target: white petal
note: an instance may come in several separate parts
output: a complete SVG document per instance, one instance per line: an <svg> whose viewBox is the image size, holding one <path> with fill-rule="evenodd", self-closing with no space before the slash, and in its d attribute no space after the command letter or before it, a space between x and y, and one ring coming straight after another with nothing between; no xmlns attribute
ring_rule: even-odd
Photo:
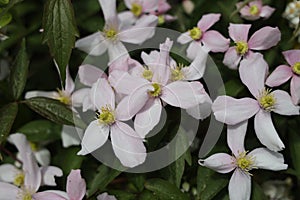
<svg viewBox="0 0 300 200"><path fill-rule="evenodd" d="M14 200L18 199L18 194L22 192L22 190L15 186L7 183L0 182L0 200Z"/></svg>
<svg viewBox="0 0 300 200"><path fill-rule="evenodd" d="M81 89L80 89L74 92L71 97L72 106L75 107L81 107L85 98L89 98L90 94L90 88L83 88Z"/></svg>
<svg viewBox="0 0 300 200"><path fill-rule="evenodd" d="M54 99L54 98L58 97L58 93L55 91L48 91L50 92L44 91L28 91L30 92L26 92L25 97L25 99L27 99L35 97L45 97Z"/></svg>
<svg viewBox="0 0 300 200"><path fill-rule="evenodd" d="M104 71L103 71L95 66L88 64L84 64L79 67L78 74L80 82L87 86L89 86L91 87L100 77L105 78L107 77Z"/></svg>
<svg viewBox="0 0 300 200"><path fill-rule="evenodd" d="M91 100L98 110L101 110L102 107L105 107L110 106L112 110L113 109L115 108L115 95L113 90L106 79L100 78L97 82L93 84L90 94L90 96Z"/></svg>
<svg viewBox="0 0 300 200"><path fill-rule="evenodd" d="M250 200L251 192L251 176L238 169L236 169L233 174L230 180L229 185L229 196L230 200Z"/></svg>
<svg viewBox="0 0 300 200"><path fill-rule="evenodd" d="M213 170L219 173L228 173L235 169L236 167L235 162L235 158L227 154L223 153L216 153L218 154L214 154L207 158L203 160L201 159L199 160L199 164L202 166L204 166Z"/></svg>
<svg viewBox="0 0 300 200"><path fill-rule="evenodd" d="M238 157L239 154L245 151L244 144L245 137L247 130L248 121L247 120L245 121L240 123L236 125L228 125L227 128L227 141L228 145L235 157Z"/></svg>
<svg viewBox="0 0 300 200"><path fill-rule="evenodd" d="M0 165L0 181L11 183L13 183L14 180L16 175L19 173L21 173L21 171L14 166L10 164L2 164L4 165Z"/></svg>
<svg viewBox="0 0 300 200"><path fill-rule="evenodd" d="M48 166L46 167L42 167L40 168L42 176L42 184L40 185L52 186L56 186L55 177L59 177L63 176L63 173L61 169L57 167L52 166Z"/></svg>
<svg viewBox="0 0 300 200"><path fill-rule="evenodd" d="M196 57L189 67L181 69L184 70L188 70L184 73L185 75L185 79L188 80L197 80L203 77L206 68L206 64L208 56L208 52L203 49L205 48L199 47L198 52Z"/></svg>
<svg viewBox="0 0 300 200"><path fill-rule="evenodd" d="M102 193L101 195L97 196L97 200L118 200L112 195L108 195L108 193Z"/></svg>
<svg viewBox="0 0 300 200"><path fill-rule="evenodd" d="M34 192L38 191L39 188L41 184L42 179L41 172L35 159L33 153L26 153L26 158L27 162L26 167L23 162L23 169L25 173L25 175L24 186L27 188L31 188Z"/></svg>
<svg viewBox="0 0 300 200"><path fill-rule="evenodd" d="M190 115L196 119L198 119L202 120L206 118L211 114L212 110L212 101L208 95L205 95L205 99L203 103L200 103L200 104L190 108L186 109L186 112Z"/></svg>
<svg viewBox="0 0 300 200"><path fill-rule="evenodd" d="M77 48L83 51L88 54L95 56L97 56L101 55L105 52L106 52L108 44L107 43L107 42L103 36L100 32L97 32L90 35L80 39L76 41L75 46Z"/></svg>
<svg viewBox="0 0 300 200"><path fill-rule="evenodd" d="M276 100L276 104L275 107L274 112L283 115L298 115L300 114L299 111L300 107L293 104L291 97L288 93L282 90L275 90L275 91L271 93L273 94Z"/></svg>
<svg viewBox="0 0 300 200"><path fill-rule="evenodd" d="M110 65L118 59L125 59L129 58L129 55L127 50L123 43L119 41L115 41L117 42L110 42L108 46L109 61L110 61L108 65Z"/></svg>
<svg viewBox="0 0 300 200"><path fill-rule="evenodd" d="M42 166L48 166L50 163L51 156L49 150L45 149L41 149L41 150L34 152L34 155L38 163Z"/></svg>
<svg viewBox="0 0 300 200"><path fill-rule="evenodd" d="M186 32L182 34L177 38L177 42L181 44L185 44L192 41L193 40L190 36L189 32Z"/></svg>
<svg viewBox="0 0 300 200"><path fill-rule="evenodd" d="M66 148L75 145L79 145L83 136L83 130L80 129L72 126L63 125L62 134L61 132L63 147Z"/></svg>

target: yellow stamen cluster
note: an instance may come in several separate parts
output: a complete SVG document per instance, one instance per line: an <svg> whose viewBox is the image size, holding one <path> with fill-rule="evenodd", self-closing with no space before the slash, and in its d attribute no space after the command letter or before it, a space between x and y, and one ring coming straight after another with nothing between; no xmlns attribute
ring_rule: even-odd
<svg viewBox="0 0 300 200"><path fill-rule="evenodd" d="M247 42L242 41L238 41L237 43L236 41L236 45L235 47L238 54L243 55L247 53L249 49L248 44Z"/></svg>
<svg viewBox="0 0 300 200"><path fill-rule="evenodd" d="M252 5L250 8L250 14L254 16L258 15L259 13L259 9L256 5Z"/></svg>
<svg viewBox="0 0 300 200"><path fill-rule="evenodd" d="M239 153L239 155L236 159L236 164L239 168L245 172L250 174L249 171L254 168L256 168L252 165L254 164L254 160L253 157L247 155L248 152L246 151Z"/></svg>
<svg viewBox="0 0 300 200"><path fill-rule="evenodd" d="M158 18L158 24L161 25L165 23L165 17L163 15L159 15Z"/></svg>
<svg viewBox="0 0 300 200"><path fill-rule="evenodd" d="M195 40L199 40L202 36L202 31L199 29L201 28L195 27L194 28L189 30L190 37Z"/></svg>
<svg viewBox="0 0 300 200"><path fill-rule="evenodd" d="M57 97L57 101L58 100L62 103L68 105L72 104L71 103L71 99L70 96L66 94L63 90L57 89L58 91L59 97Z"/></svg>
<svg viewBox="0 0 300 200"><path fill-rule="evenodd" d="M30 142L29 143L30 146L32 151L35 152L38 150L38 145L36 143Z"/></svg>
<svg viewBox="0 0 300 200"><path fill-rule="evenodd" d="M32 200L32 195L30 193L26 193L23 197L23 199L21 200Z"/></svg>
<svg viewBox="0 0 300 200"><path fill-rule="evenodd" d="M102 107L100 113L97 117L100 124L111 125L115 122L115 115L113 110L108 106L104 107Z"/></svg>
<svg viewBox="0 0 300 200"><path fill-rule="evenodd" d="M142 74L143 78L145 78L147 80L151 81L153 77L153 72L150 70L145 68L145 69Z"/></svg>
<svg viewBox="0 0 300 200"><path fill-rule="evenodd" d="M272 111L274 108L276 103L276 99L269 89L264 89L261 93L258 100L260 105L264 110L268 111Z"/></svg>
<svg viewBox="0 0 300 200"><path fill-rule="evenodd" d="M21 172L22 173L18 173L14 178L13 184L19 187L23 185L24 184L25 174Z"/></svg>
<svg viewBox="0 0 300 200"><path fill-rule="evenodd" d="M183 72L182 73L182 68L186 67L182 64L179 64L176 68L171 70L171 79L174 81L183 80L185 78Z"/></svg>
<svg viewBox="0 0 300 200"><path fill-rule="evenodd" d="M142 14L143 8L140 4L134 3L132 5L131 12L137 17L138 17Z"/></svg>
<svg viewBox="0 0 300 200"><path fill-rule="evenodd" d="M152 97L156 97L160 96L162 91L161 90L161 86L157 83L153 83L152 85L154 90L153 91L149 91L148 94Z"/></svg>
<svg viewBox="0 0 300 200"><path fill-rule="evenodd" d="M298 75L300 75L300 62L297 62L297 64L296 62L292 68L293 72Z"/></svg>
<svg viewBox="0 0 300 200"><path fill-rule="evenodd" d="M106 29L102 32L104 32L104 36L108 39L111 40L115 40L117 36L117 34L118 34L116 30L112 28L108 28L110 29Z"/></svg>

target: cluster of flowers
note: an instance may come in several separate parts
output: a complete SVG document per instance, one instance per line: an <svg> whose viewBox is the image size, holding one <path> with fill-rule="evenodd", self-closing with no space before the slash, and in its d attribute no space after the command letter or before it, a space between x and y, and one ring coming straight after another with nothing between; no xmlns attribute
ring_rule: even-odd
<svg viewBox="0 0 300 200"><path fill-rule="evenodd" d="M287 4L287 6L284 13L283 12L283 17L284 17L288 20L289 20L290 27L294 28L294 29L298 28L299 24L300 14L300 1L296 0L293 1ZM298 31L298 40L300 43L300 34Z"/></svg>

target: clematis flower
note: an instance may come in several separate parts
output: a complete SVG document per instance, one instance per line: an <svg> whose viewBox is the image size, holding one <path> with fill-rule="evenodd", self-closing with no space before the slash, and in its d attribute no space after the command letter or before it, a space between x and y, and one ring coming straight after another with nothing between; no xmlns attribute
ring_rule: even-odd
<svg viewBox="0 0 300 200"><path fill-rule="evenodd" d="M233 155L231 155L224 153L218 153L211 156L203 160L201 158L199 161L199 165L207 167L217 172L222 174L227 173L234 171L231 177L228 188L229 190L229 196L230 200L250 200L251 192L251 175L250 171L254 169L265 169L275 171L285 170L288 166L284 163L284 159L281 153L273 152L265 148L257 148L250 152L246 151L244 147L244 141L247 128L247 121L245 121L240 124L233 126L228 126L227 133L227 141L228 145L231 150Z"/></svg>
<svg viewBox="0 0 300 200"><path fill-rule="evenodd" d="M237 9L238 8L242 18L253 21L254 20L256 20L260 18L267 19L272 15L275 10L275 9L269 6L263 6L263 4L262 0L256 0L248 3L248 4L241 8L243 2L240 2L236 4Z"/></svg>
<svg viewBox="0 0 300 200"><path fill-rule="evenodd" d="M157 10L156 10L153 12L150 13L157 15L155 16L158 16L158 24L161 25L165 23L166 22L171 22L177 19L177 17L175 16L170 15L165 13L171 9L171 8L170 4L166 1L168 0L159 0L158 2L158 6Z"/></svg>
<svg viewBox="0 0 300 200"><path fill-rule="evenodd" d="M281 33L278 28L266 27L260 29L253 34L248 41L248 36L249 30L252 26L249 24L233 24L231 23L229 27L229 34L231 38L235 43L235 46L229 48L225 54L224 58L223 63L231 69L237 69L240 62L243 58L246 59L254 52L251 50L266 50L276 45L280 41L281 37Z"/></svg>
<svg viewBox="0 0 300 200"><path fill-rule="evenodd" d="M19 159L22 163L22 169L20 169L10 164L6 164L0 165L0 181L6 182L8 183L12 183L18 187L23 186L25 178L26 178L26 173L27 165L30 165L30 162L36 162L36 160L28 160L28 158L27 154L33 154L29 143L26 138L24 134L15 133L17 134L12 134L8 139L11 143L15 145L19 152ZM44 166L39 169L42 177L41 181L41 185L53 186L57 186L56 185L54 177L57 176L59 177L63 175L62 170L57 167L51 166Z"/></svg>
<svg viewBox="0 0 300 200"><path fill-rule="evenodd" d="M97 197L97 200L117 200L113 195L109 195L106 193L104 193L100 195Z"/></svg>
<svg viewBox="0 0 300 200"><path fill-rule="evenodd" d="M184 44L191 42L187 50L187 54L188 58L193 59L194 59L199 48L199 46L203 45L211 51L214 52L224 52L228 49L230 40L223 37L219 32L212 30L207 30L212 26L216 23L216 22L220 20L221 14L207 14L202 16L197 25L193 28L179 36L177 40L179 43Z"/></svg>
<svg viewBox="0 0 300 200"><path fill-rule="evenodd" d="M194 1L188 0L182 0L182 5L185 12L190 15L191 14L192 14L195 8L195 6L193 2Z"/></svg>
<svg viewBox="0 0 300 200"><path fill-rule="evenodd" d="M243 60L239 70L241 81L246 85L248 89L255 98L245 98L237 99L227 96L219 96L213 103L212 109L217 120L230 125L234 125L246 120L254 116L254 126L256 134L261 143L271 150L274 151L279 151L283 149L284 145L279 137L277 132L273 124L271 116L271 111L281 115L299 115L299 107L294 105L289 94L285 91L279 90L272 91L265 88L265 79L268 67L261 54L256 53L249 59Z"/></svg>
<svg viewBox="0 0 300 200"><path fill-rule="evenodd" d="M280 85L286 82L290 79L291 79L290 87L290 91L292 98L294 104L296 105L300 103L300 54L300 50L290 50L288 51L283 52L284 56L289 65L281 65L276 68L270 75L267 79L265 84L271 87L275 87Z"/></svg>
<svg viewBox="0 0 300 200"><path fill-rule="evenodd" d="M155 30L154 28L157 24L157 17L153 15L143 16L137 20L134 26L129 22L125 19L118 17L116 10L116 0L99 0L104 16L105 20L105 24L104 28L102 32L99 31L77 41L75 47L91 55L96 56L102 55L104 53L108 50L110 61L112 61L121 56L128 56L127 50L122 42L134 44L141 44L145 41L153 36ZM147 2L154 2L152 1L144 1ZM120 20L123 19L124 21Z"/></svg>
<svg viewBox="0 0 300 200"><path fill-rule="evenodd" d="M117 157L125 167L134 167L141 164L145 161L146 155L146 149L143 143L143 141L135 131L129 126L121 121L126 121L122 116L126 110L125 105L122 101L115 107L115 95L113 90L106 79L100 78L93 86L91 90L91 98L92 102L98 110L97 119L91 122L85 131L82 141L82 148L78 155L85 155L94 151L99 148L107 141L109 134L111 139L113 150Z"/></svg>
<svg viewBox="0 0 300 200"><path fill-rule="evenodd" d="M126 72L120 71L115 71L109 75L109 80L110 82L117 92L128 95L122 101L119 105L123 104L125 109L122 116L124 120L129 120L135 115L134 127L138 134L143 138L158 124L160 118L163 102L170 105L186 109L196 106L202 103L206 100L207 94L201 83L196 81L192 82L180 81L169 82L171 74L171 71L169 65L170 58L169 57L169 52L173 42L167 38L166 42L160 45L159 59L158 60L146 62L149 68L146 68L142 74L143 77L139 77L133 76Z"/></svg>

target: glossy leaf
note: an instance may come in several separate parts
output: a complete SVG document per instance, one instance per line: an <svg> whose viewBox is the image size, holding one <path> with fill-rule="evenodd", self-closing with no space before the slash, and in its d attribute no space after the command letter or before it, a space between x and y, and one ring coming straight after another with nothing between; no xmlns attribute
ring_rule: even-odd
<svg viewBox="0 0 300 200"><path fill-rule="evenodd" d="M17 103L12 103L2 107L0 110L0 125L1 123L0 130L0 144L2 144L6 139L10 132L15 119L18 111L18 107Z"/></svg>

